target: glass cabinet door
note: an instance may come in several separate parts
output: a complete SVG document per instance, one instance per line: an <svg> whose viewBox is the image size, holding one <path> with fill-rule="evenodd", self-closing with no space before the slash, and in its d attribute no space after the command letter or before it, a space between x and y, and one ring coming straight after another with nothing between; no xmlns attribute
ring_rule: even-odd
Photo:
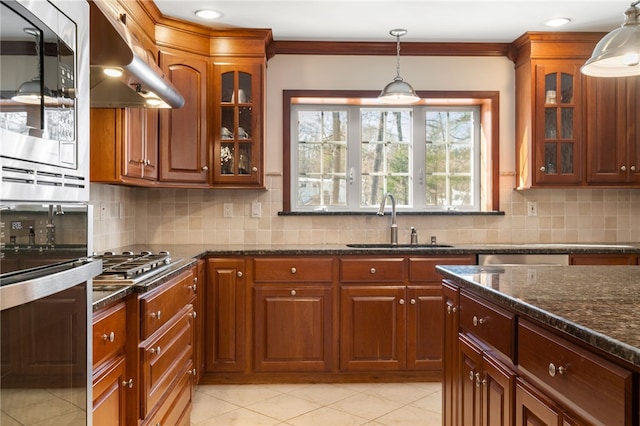
<svg viewBox="0 0 640 426"><path fill-rule="evenodd" d="M261 112L261 92L260 65L217 65L215 74L219 81L219 87L216 122L220 123L215 131L219 133L215 139L220 142L215 144L214 152L216 168L214 182L220 184L249 184L254 185L262 181L261 174L260 154L261 134L260 120Z"/></svg>
<svg viewBox="0 0 640 426"><path fill-rule="evenodd" d="M536 114L538 115L536 140L538 157L536 161L538 180L549 183L555 182L562 183L579 182L581 175L579 164L581 150L580 143L580 111L579 107L580 83L579 69L575 66L562 66L538 65L537 95L538 103Z"/></svg>

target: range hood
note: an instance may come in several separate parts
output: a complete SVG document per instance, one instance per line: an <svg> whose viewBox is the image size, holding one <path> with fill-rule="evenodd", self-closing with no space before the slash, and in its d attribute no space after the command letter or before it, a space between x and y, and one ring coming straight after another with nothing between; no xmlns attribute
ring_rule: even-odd
<svg viewBox="0 0 640 426"><path fill-rule="evenodd" d="M103 11L91 0L90 7L90 106L100 108L114 108L125 107L182 108L185 100L165 76L160 68L155 62L152 55L148 54L127 29L125 23L110 15L109 11ZM116 77L109 77L103 71L108 68L120 70L123 75Z"/></svg>

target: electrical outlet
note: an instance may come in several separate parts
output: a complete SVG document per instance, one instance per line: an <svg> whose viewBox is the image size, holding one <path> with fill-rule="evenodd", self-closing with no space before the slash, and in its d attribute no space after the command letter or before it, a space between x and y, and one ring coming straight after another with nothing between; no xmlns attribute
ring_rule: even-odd
<svg viewBox="0 0 640 426"><path fill-rule="evenodd" d="M107 219L107 215L108 213L107 209L107 205L105 202L101 202L100 205L100 221L103 221Z"/></svg>
<svg viewBox="0 0 640 426"><path fill-rule="evenodd" d="M231 203L224 203L223 206L223 216L226 217L233 217L233 204Z"/></svg>
<svg viewBox="0 0 640 426"><path fill-rule="evenodd" d="M251 216L254 217L261 217L261 203L259 202L252 202L251 207Z"/></svg>
<svg viewBox="0 0 640 426"><path fill-rule="evenodd" d="M536 202L527 202L527 208L528 216L536 216L538 215L537 204Z"/></svg>

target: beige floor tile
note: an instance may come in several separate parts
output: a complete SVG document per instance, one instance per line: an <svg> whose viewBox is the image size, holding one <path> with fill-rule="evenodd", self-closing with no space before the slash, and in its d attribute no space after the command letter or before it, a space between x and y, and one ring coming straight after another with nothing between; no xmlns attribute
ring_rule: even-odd
<svg viewBox="0 0 640 426"><path fill-rule="evenodd" d="M239 408L237 405L222 400L201 392L194 392L193 403L191 418L191 422L196 424L209 419L216 418L224 414Z"/></svg>
<svg viewBox="0 0 640 426"><path fill-rule="evenodd" d="M3 407L3 411L23 425L33 425L55 417L71 413L79 409L78 407L64 400L59 400L54 395L55 402L54 404L51 399L33 404L20 407L7 408Z"/></svg>
<svg viewBox="0 0 640 426"><path fill-rule="evenodd" d="M283 394L247 406L246 408L248 409L282 421L286 421L300 415L319 408L321 405L290 394Z"/></svg>
<svg viewBox="0 0 640 426"><path fill-rule="evenodd" d="M283 393L262 385L227 385L215 386L211 385L202 388L198 387L198 391L214 397L234 404L242 407L268 399Z"/></svg>
<svg viewBox="0 0 640 426"><path fill-rule="evenodd" d="M411 406L435 412L441 412L442 408L442 396L441 392L435 392L426 396L415 401L410 404Z"/></svg>
<svg viewBox="0 0 640 426"><path fill-rule="evenodd" d="M417 387L411 386L410 384L396 383L390 383L383 386L374 387L364 392L365 393L402 404L409 404L423 397L424 393L420 392Z"/></svg>
<svg viewBox="0 0 640 426"><path fill-rule="evenodd" d="M278 420L244 408L241 408L234 410L195 424L192 416L192 425L197 426L273 426L282 423Z"/></svg>
<svg viewBox="0 0 640 426"><path fill-rule="evenodd" d="M375 419L375 421L387 426L406 426L410 425L431 426L441 426L442 422L440 414L407 405L401 408Z"/></svg>
<svg viewBox="0 0 640 426"><path fill-rule="evenodd" d="M329 407L323 407L307 413L287 421L287 423L296 426L359 426L369 421L368 420L353 414L351 414L336 410Z"/></svg>
<svg viewBox="0 0 640 426"><path fill-rule="evenodd" d="M328 384L314 384L312 385L304 386L294 391L295 396L300 397L321 405L328 405L357 394L359 392L340 386L342 385Z"/></svg>
<svg viewBox="0 0 640 426"><path fill-rule="evenodd" d="M400 408L403 404L392 401L368 394L364 393L361 393L340 401L332 405L333 408L348 413L355 413L369 420L373 420L393 410Z"/></svg>

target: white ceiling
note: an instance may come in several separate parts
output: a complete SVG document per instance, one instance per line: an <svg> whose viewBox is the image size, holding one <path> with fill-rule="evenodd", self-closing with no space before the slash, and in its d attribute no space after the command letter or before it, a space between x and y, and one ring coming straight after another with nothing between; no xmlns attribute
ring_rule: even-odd
<svg viewBox="0 0 640 426"><path fill-rule="evenodd" d="M609 31L622 25L625 11L629 6L630 0L503 0L497 1L469 0L249 0L154 0L164 15L215 27L266 28L272 29L274 40L363 41L394 41L388 31L394 28L405 28L409 33L401 39L407 42L511 42L526 31ZM220 12L224 15L213 23L198 18L193 14L196 10L210 8ZM572 19L571 23L559 29L548 28L543 24L548 18L567 17Z"/></svg>

